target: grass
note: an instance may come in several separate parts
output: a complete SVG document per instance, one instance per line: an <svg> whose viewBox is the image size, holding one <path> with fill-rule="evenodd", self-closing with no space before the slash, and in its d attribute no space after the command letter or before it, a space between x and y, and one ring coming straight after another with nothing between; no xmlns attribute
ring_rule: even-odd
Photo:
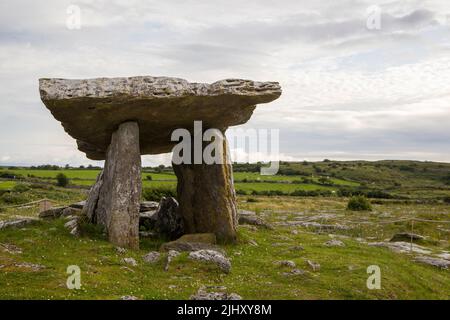
<svg viewBox="0 0 450 320"><path fill-rule="evenodd" d="M335 190L337 189L332 187L326 186L321 186L313 184L299 184L277 183L267 183L263 182L259 183L244 183L236 182L235 185L236 190L240 190L248 192L254 191L281 191L289 193L298 190L305 190L309 191L316 190Z"/></svg>
<svg viewBox="0 0 450 320"><path fill-rule="evenodd" d="M247 299L449 299L450 285L450 272L414 262L411 255L394 253L385 248L372 247L358 241L357 238L375 241L389 240L395 233L412 231L427 237L419 243L435 253L450 249L450 205L435 201L431 203L422 200L437 199L450 194L449 188L442 179L449 171L450 166L445 164L410 162L340 162L329 161L314 163L282 163L281 168L301 171L302 175L261 176L257 173L235 172L235 189L250 193L254 191L280 191L288 193L298 190L337 190L341 187L360 187L365 185L421 201L417 202L405 202L393 200L372 201L372 212L353 212L346 209L348 198L334 197L238 196L238 208L254 211L264 219L276 226L273 231L239 226L239 244L222 247L233 262L232 272L226 275L218 271L216 267L188 260L186 253L175 259L168 272L163 272L163 261L153 265L146 265L141 257L149 251L158 249L163 240L142 240L140 251L119 254L103 235L92 231L80 238L73 238L63 226L65 220L43 221L22 229L0 230L0 244L14 244L23 250L23 254L12 254L0 249L0 294L0 299L117 299L124 295L134 295L142 299L187 299L203 285L226 286L228 292L235 292ZM0 181L0 191L22 203L48 198L54 201L55 205L65 205L86 199L88 187L95 182L99 170L62 170L0 169L0 171L36 177L28 180L29 190L14 189L16 181ZM323 243L332 238L328 234L313 228L297 226L283 226L282 222L306 219L324 224L341 224L349 226L349 230L336 230L333 234L345 243L346 247L326 247ZM176 187L176 176L170 173L149 173L143 172L143 188ZM0 209L0 220L9 220L24 216L37 217L38 207ZM382 290L369 290L366 286L368 265L379 265L382 272ZM68 265L78 265L82 272L82 290L70 290L66 288ZM295 276L284 276L291 269L276 266L274 262L279 260L293 260L306 274ZM58 188L54 184L56 175L61 172L70 178L71 184L87 188ZM14 265L21 262L45 265L45 269L34 272ZM305 260L311 260L321 264L320 272L311 272ZM134 257L138 263L137 267L127 266L121 260L125 257ZM408 221L384 223L413 217L431 221L412 223ZM319 177L328 177L333 186L320 185ZM305 174L312 183L298 183ZM303 251L291 251L291 247L302 245ZM0 208L7 205L0 196ZM256 241L257 246L249 245L250 240Z"/></svg>
<svg viewBox="0 0 450 320"><path fill-rule="evenodd" d="M248 193L254 191L268 191L281 192L288 194L298 190L308 191L325 190L344 190L346 195L350 192L360 191L371 197L387 197L394 197L400 199L418 199L434 201L438 201L450 195L450 164L444 163L409 161L378 161L374 162L362 161L335 161L330 160L318 162L281 162L279 174L272 176L262 176L257 172L249 172L253 165L243 164L235 165L234 177L236 190ZM99 172L97 169L69 169L47 170L24 168L0 168L0 172L20 175L27 179L35 179L54 185L56 175L61 172L65 174L70 180L71 185L87 188L93 184ZM172 171L157 173L147 170L142 175L144 187L153 188L161 186L176 186L176 177ZM151 176L151 182L146 176ZM372 191L372 195L366 193Z"/></svg>
<svg viewBox="0 0 450 320"><path fill-rule="evenodd" d="M263 176L259 173L251 172L234 172L234 178L236 182L242 182L242 180L246 179L250 181L273 182L297 182L304 178L303 176L295 175L275 175ZM328 181L334 184L344 186L359 186L359 183L335 178L329 178ZM316 183L319 183L320 176L314 176L312 173L311 176L305 177L311 180Z"/></svg>
<svg viewBox="0 0 450 320"><path fill-rule="evenodd" d="M232 261L232 272L227 275L218 271L216 267L188 260L186 253L175 259L168 272L163 271L163 261L151 266L143 263L142 256L148 252L159 248L161 240L143 240L139 251L120 254L101 234L91 233L79 238L73 238L63 226L65 220L41 221L24 229L9 229L0 231L0 243L13 244L23 249L23 254L12 254L0 250L0 265L4 265L0 273L0 299L118 299L124 295L133 295L143 299L187 299L203 285L225 286L228 292L235 292L247 299L448 299L450 290L450 272L414 262L409 255L400 255L383 248L370 247L355 240L361 230L346 231L345 247L326 247L323 243L330 239L329 234L317 233L303 227L294 227L299 232L293 235L291 227L276 226L274 230L254 229L243 226L239 227L239 244L222 247ZM262 217L273 224L301 216L313 217L318 214L327 213L337 215L322 222L331 223L345 223L356 220L375 221L411 216L440 220L450 220L450 206L438 205L374 204L374 211L370 213L356 213L345 210L346 199L326 198L254 197L257 202L247 202L247 197L239 197L239 208L255 211ZM437 242L436 224L423 224L417 231L430 237L428 246L435 250L450 249L448 235ZM364 226L363 237L376 237L381 239L408 228L407 224L384 225L384 234L378 233L376 227ZM70 290L66 288L67 270L68 265L78 265L81 269L82 290ZM379 265L382 273L381 290L369 290L366 286L368 265ZM291 270L273 263L280 260L293 260L306 274L298 276L286 276L281 273ZM83 193L77 190L54 189L49 196L59 200L69 191L68 197L72 201L82 199ZM33 209L10 209L0 214L0 219L11 218L16 215L37 214ZM20 262L26 262L45 265L45 269L35 272L13 266ZM305 260L311 260L321 265L320 271L314 272L309 269ZM125 257L134 257L138 263L137 267L127 266L121 260ZM302 245L303 251L291 251L290 247ZM259 246L248 245L249 240L255 241ZM31 189L30 193L40 193L45 191Z"/></svg>
<svg viewBox="0 0 450 320"><path fill-rule="evenodd" d="M13 188L16 184L16 182L12 181L0 181L0 190L9 190L13 189Z"/></svg>
<svg viewBox="0 0 450 320"><path fill-rule="evenodd" d="M4 172L17 175L21 175L25 177L31 176L39 178L56 179L56 177L59 173L63 173L70 179L80 180L85 181L95 181L100 171L95 169L67 169L51 170L31 169L26 168L22 169L0 169L1 172ZM150 175L153 179L160 180L176 180L175 174L161 173L152 173L142 172L142 179L146 179Z"/></svg>
<svg viewBox="0 0 450 320"><path fill-rule="evenodd" d="M262 176L257 173L246 173L238 172L234 174L235 180L235 188L240 191L250 193L253 191L281 191L285 193L290 193L297 190L305 190L309 191L316 190L336 190L336 187L324 186L318 184L318 177L310 178L316 182L310 183L291 183L299 180L299 177L278 175L274 176ZM60 173L65 174L70 180L70 185L75 186L80 186L88 188L94 184L99 171L95 170L59 169L61 170L15 169L6 169L1 171L29 178L40 178L44 183L56 184L56 176ZM177 183L176 175L168 173L149 173L143 172L142 177L143 188L148 188L171 187L175 188ZM355 185L355 183L337 179L330 179L330 182L336 183L336 185L348 186ZM147 179L147 176L152 176L151 180ZM245 182L244 178L251 182ZM13 182L6 182L12 184ZM0 183L0 190L2 185Z"/></svg>

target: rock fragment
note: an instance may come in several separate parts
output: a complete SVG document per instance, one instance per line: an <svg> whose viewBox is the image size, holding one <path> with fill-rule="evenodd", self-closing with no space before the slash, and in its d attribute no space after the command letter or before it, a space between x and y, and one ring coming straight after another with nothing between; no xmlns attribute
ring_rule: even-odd
<svg viewBox="0 0 450 320"><path fill-rule="evenodd" d="M159 252L155 251L151 251L143 257L144 262L151 264L153 264L159 261L161 256L161 254Z"/></svg>
<svg viewBox="0 0 450 320"><path fill-rule="evenodd" d="M180 252L179 252L175 250L169 250L164 268L164 271L168 271L171 263L174 258L180 255Z"/></svg>
<svg viewBox="0 0 450 320"><path fill-rule="evenodd" d="M422 236L417 234L405 232L401 233L398 233L393 236L390 241L393 242L399 242L416 241L422 240L426 239Z"/></svg>
<svg viewBox="0 0 450 320"><path fill-rule="evenodd" d="M122 261L127 264L131 266L136 267L138 265L135 259L130 257L126 257L128 258L123 258Z"/></svg>
<svg viewBox="0 0 450 320"><path fill-rule="evenodd" d="M320 265L320 264L310 260L307 260L306 262L307 264L314 272L319 271L320 271L321 266Z"/></svg>
<svg viewBox="0 0 450 320"><path fill-rule="evenodd" d="M416 256L414 260L417 262L425 263L426 264L437 267L443 269L448 269L450 266L450 261L445 259L437 258L428 256L420 255L421 256Z"/></svg>
<svg viewBox="0 0 450 320"><path fill-rule="evenodd" d="M205 287L201 287L196 294L192 295L189 300L242 300L241 296L235 293L217 292L208 292Z"/></svg>
<svg viewBox="0 0 450 320"><path fill-rule="evenodd" d="M222 253L214 250L199 250L197 251L190 252L190 253L188 257L193 260L194 260L213 263L217 265L223 272L228 273L231 271L231 263L229 259L225 257Z"/></svg>
<svg viewBox="0 0 450 320"><path fill-rule="evenodd" d="M0 221L0 230L8 228L22 228L30 224L32 224L39 220L36 219L34 218L20 218L22 219L18 219L9 221Z"/></svg>
<svg viewBox="0 0 450 320"><path fill-rule="evenodd" d="M343 247L345 246L344 242L341 241L336 239L332 239L324 243L325 246L332 247Z"/></svg>
<svg viewBox="0 0 450 320"><path fill-rule="evenodd" d="M209 249L218 251L222 250L216 246L216 239L215 234L211 233L198 233L196 234L187 234L174 241L169 242L165 243L161 246L160 250L163 251L175 250L181 252L186 251L190 252L191 251L195 251L205 249Z"/></svg>

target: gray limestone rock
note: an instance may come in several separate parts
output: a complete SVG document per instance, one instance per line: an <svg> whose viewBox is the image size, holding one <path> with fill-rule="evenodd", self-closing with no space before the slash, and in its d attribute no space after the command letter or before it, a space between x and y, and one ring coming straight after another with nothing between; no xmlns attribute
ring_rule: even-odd
<svg viewBox="0 0 450 320"><path fill-rule="evenodd" d="M188 257L193 260L201 261L206 262L210 262L216 264L223 272L228 273L231 271L231 263L229 259L225 257L222 253L214 250L199 250L197 251L190 252L190 253Z"/></svg>
<svg viewBox="0 0 450 320"><path fill-rule="evenodd" d="M159 252L155 251L151 251L143 257L144 262L151 264L158 262L160 260L161 254Z"/></svg>
<svg viewBox="0 0 450 320"><path fill-rule="evenodd" d="M180 78L140 76L124 78L106 78L71 80L67 79L39 79L39 87L41 99L56 119L61 122L66 132L77 140L78 148L91 159L98 160L105 159L111 136L120 124L130 120L137 120L140 128L140 138L141 154L154 154L170 152L174 144L169 137L174 129L182 127L188 129L193 125L194 120L201 120L210 127L225 130L230 126L242 124L248 121L256 105L273 101L281 95L281 88L277 82L260 82L237 79L230 79L218 81L212 84L192 83Z"/></svg>
<svg viewBox="0 0 450 320"><path fill-rule="evenodd" d="M67 207L56 207L43 211L39 213L39 218L46 219L55 219L61 217L61 216L63 212Z"/></svg>
<svg viewBox="0 0 450 320"><path fill-rule="evenodd" d="M241 296L235 293L217 292L210 292L206 290L207 289L203 287L198 290L198 292L190 297L190 300L242 300Z"/></svg>
<svg viewBox="0 0 450 320"><path fill-rule="evenodd" d="M156 218L155 229L157 232L166 236L170 239L176 239L181 236L184 232L184 222L182 217L179 211L179 205L176 199L172 197L163 197L160 202L156 215L158 216Z"/></svg>
<svg viewBox="0 0 450 320"><path fill-rule="evenodd" d="M22 228L30 224L32 224L38 221L38 219L32 218L22 218L20 219L8 221L0 221L0 231L1 229L10 228Z"/></svg>
<svg viewBox="0 0 450 320"><path fill-rule="evenodd" d="M174 171L178 179L177 190L177 196L180 205L179 209L183 217L185 233L214 233L219 241L225 243L232 243L236 241L237 216L237 207L232 168L226 138L222 137L221 143L223 147L220 156L222 160L222 164L183 164L177 165L173 164Z"/></svg>
<svg viewBox="0 0 450 320"><path fill-rule="evenodd" d="M114 245L126 248L139 249L139 215L141 191L141 160L139 150L139 129L136 122L127 122L120 125L117 131L114 131L108 151L108 155L103 172L103 181L99 193L99 199L95 213L104 220L109 240Z"/></svg>
<svg viewBox="0 0 450 320"><path fill-rule="evenodd" d="M398 233L393 236L390 241L393 242L416 241L420 240L424 240L424 237L420 235L412 233L404 232L402 233Z"/></svg>

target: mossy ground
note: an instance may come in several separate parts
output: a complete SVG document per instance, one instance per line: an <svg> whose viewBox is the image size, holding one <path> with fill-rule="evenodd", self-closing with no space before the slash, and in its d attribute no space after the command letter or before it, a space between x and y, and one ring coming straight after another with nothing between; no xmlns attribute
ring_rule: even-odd
<svg viewBox="0 0 450 320"><path fill-rule="evenodd" d="M64 219L52 221L42 221L22 229L8 229L0 231L0 243L17 245L24 252L15 254L0 250L0 299L117 299L125 295L133 295L141 299L187 299L202 286L225 286L228 292L234 292L246 299L450 299L450 271L414 262L411 256L392 252L385 248L372 247L357 241L357 237L384 239L396 232L408 230L409 224L385 225L382 233L379 226L352 226L352 230L342 231L344 247L328 247L323 245L331 236L302 227L286 227L276 226L274 230L257 229L246 226L239 227L239 244L223 246L232 263L231 274L223 274L215 266L189 260L186 253L174 259L168 272L163 271L164 260L152 265L143 263L142 256L148 252L159 248L162 240L143 240L139 251L121 254L99 233L92 231L79 238L72 237L64 227ZM378 221L412 215L437 220L450 220L450 206L438 205L401 205L388 203L374 206L374 211L353 213L345 210L346 204L345 199L328 198L255 197L248 203L248 197L240 197L239 208L253 210L272 223L293 219L299 214L313 216L326 213L338 215L330 220L321 222ZM425 244L434 250L450 250L448 235L443 231L437 231L437 224L424 224L417 230L430 237ZM70 291L66 286L67 277L66 270L69 265L80 266L82 289ZM368 265L378 265L381 269L381 290L369 290L366 285ZM304 275L287 276L282 274L291 270L286 267L279 267L273 263L279 260L293 260L298 268L306 271ZM7 220L19 215L36 215L36 209L8 209L0 214L0 220ZM57 189L46 196L58 198L60 202L76 201L86 196L81 192L73 191L66 198L59 194L66 191ZM35 271L14 265L21 262L44 265L46 269ZM320 271L313 272L306 264L307 259L321 264ZM121 262L124 257L134 257L139 265L134 267ZM442 230L450 229L449 225L441 224ZM302 246L304 250L290 250L296 246ZM249 240L255 241L258 245L250 245ZM291 233L294 228L298 234Z"/></svg>

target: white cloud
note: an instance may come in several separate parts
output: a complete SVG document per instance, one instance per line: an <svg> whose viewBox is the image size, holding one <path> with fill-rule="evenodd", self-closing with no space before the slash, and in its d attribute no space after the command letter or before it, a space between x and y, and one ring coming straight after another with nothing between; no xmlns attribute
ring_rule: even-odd
<svg viewBox="0 0 450 320"><path fill-rule="evenodd" d="M90 163L76 148L75 144L40 102L37 81L39 77L84 78L102 76L160 75L184 77L189 80L209 82L228 77L281 81L283 96L269 105L261 105L245 127L280 128L280 150L284 159L300 159L305 156L323 158L338 156L349 158L407 158L448 160L450 152L448 145L450 134L446 128L450 115L448 103L450 99L450 8L446 0L391 0L381 1L365 0L315 1L283 0L276 4L268 0L215 0L175 0L171 2L135 0L96 1L80 0L75 3L81 7L82 25L81 30L67 30L66 25L66 8L72 1L21 1L3 0L0 5L0 153L11 157L6 161L24 164L37 164L51 162L82 164ZM382 28L378 31L366 29L366 8L375 4L382 8ZM143 157L144 165L170 162L170 155Z"/></svg>

